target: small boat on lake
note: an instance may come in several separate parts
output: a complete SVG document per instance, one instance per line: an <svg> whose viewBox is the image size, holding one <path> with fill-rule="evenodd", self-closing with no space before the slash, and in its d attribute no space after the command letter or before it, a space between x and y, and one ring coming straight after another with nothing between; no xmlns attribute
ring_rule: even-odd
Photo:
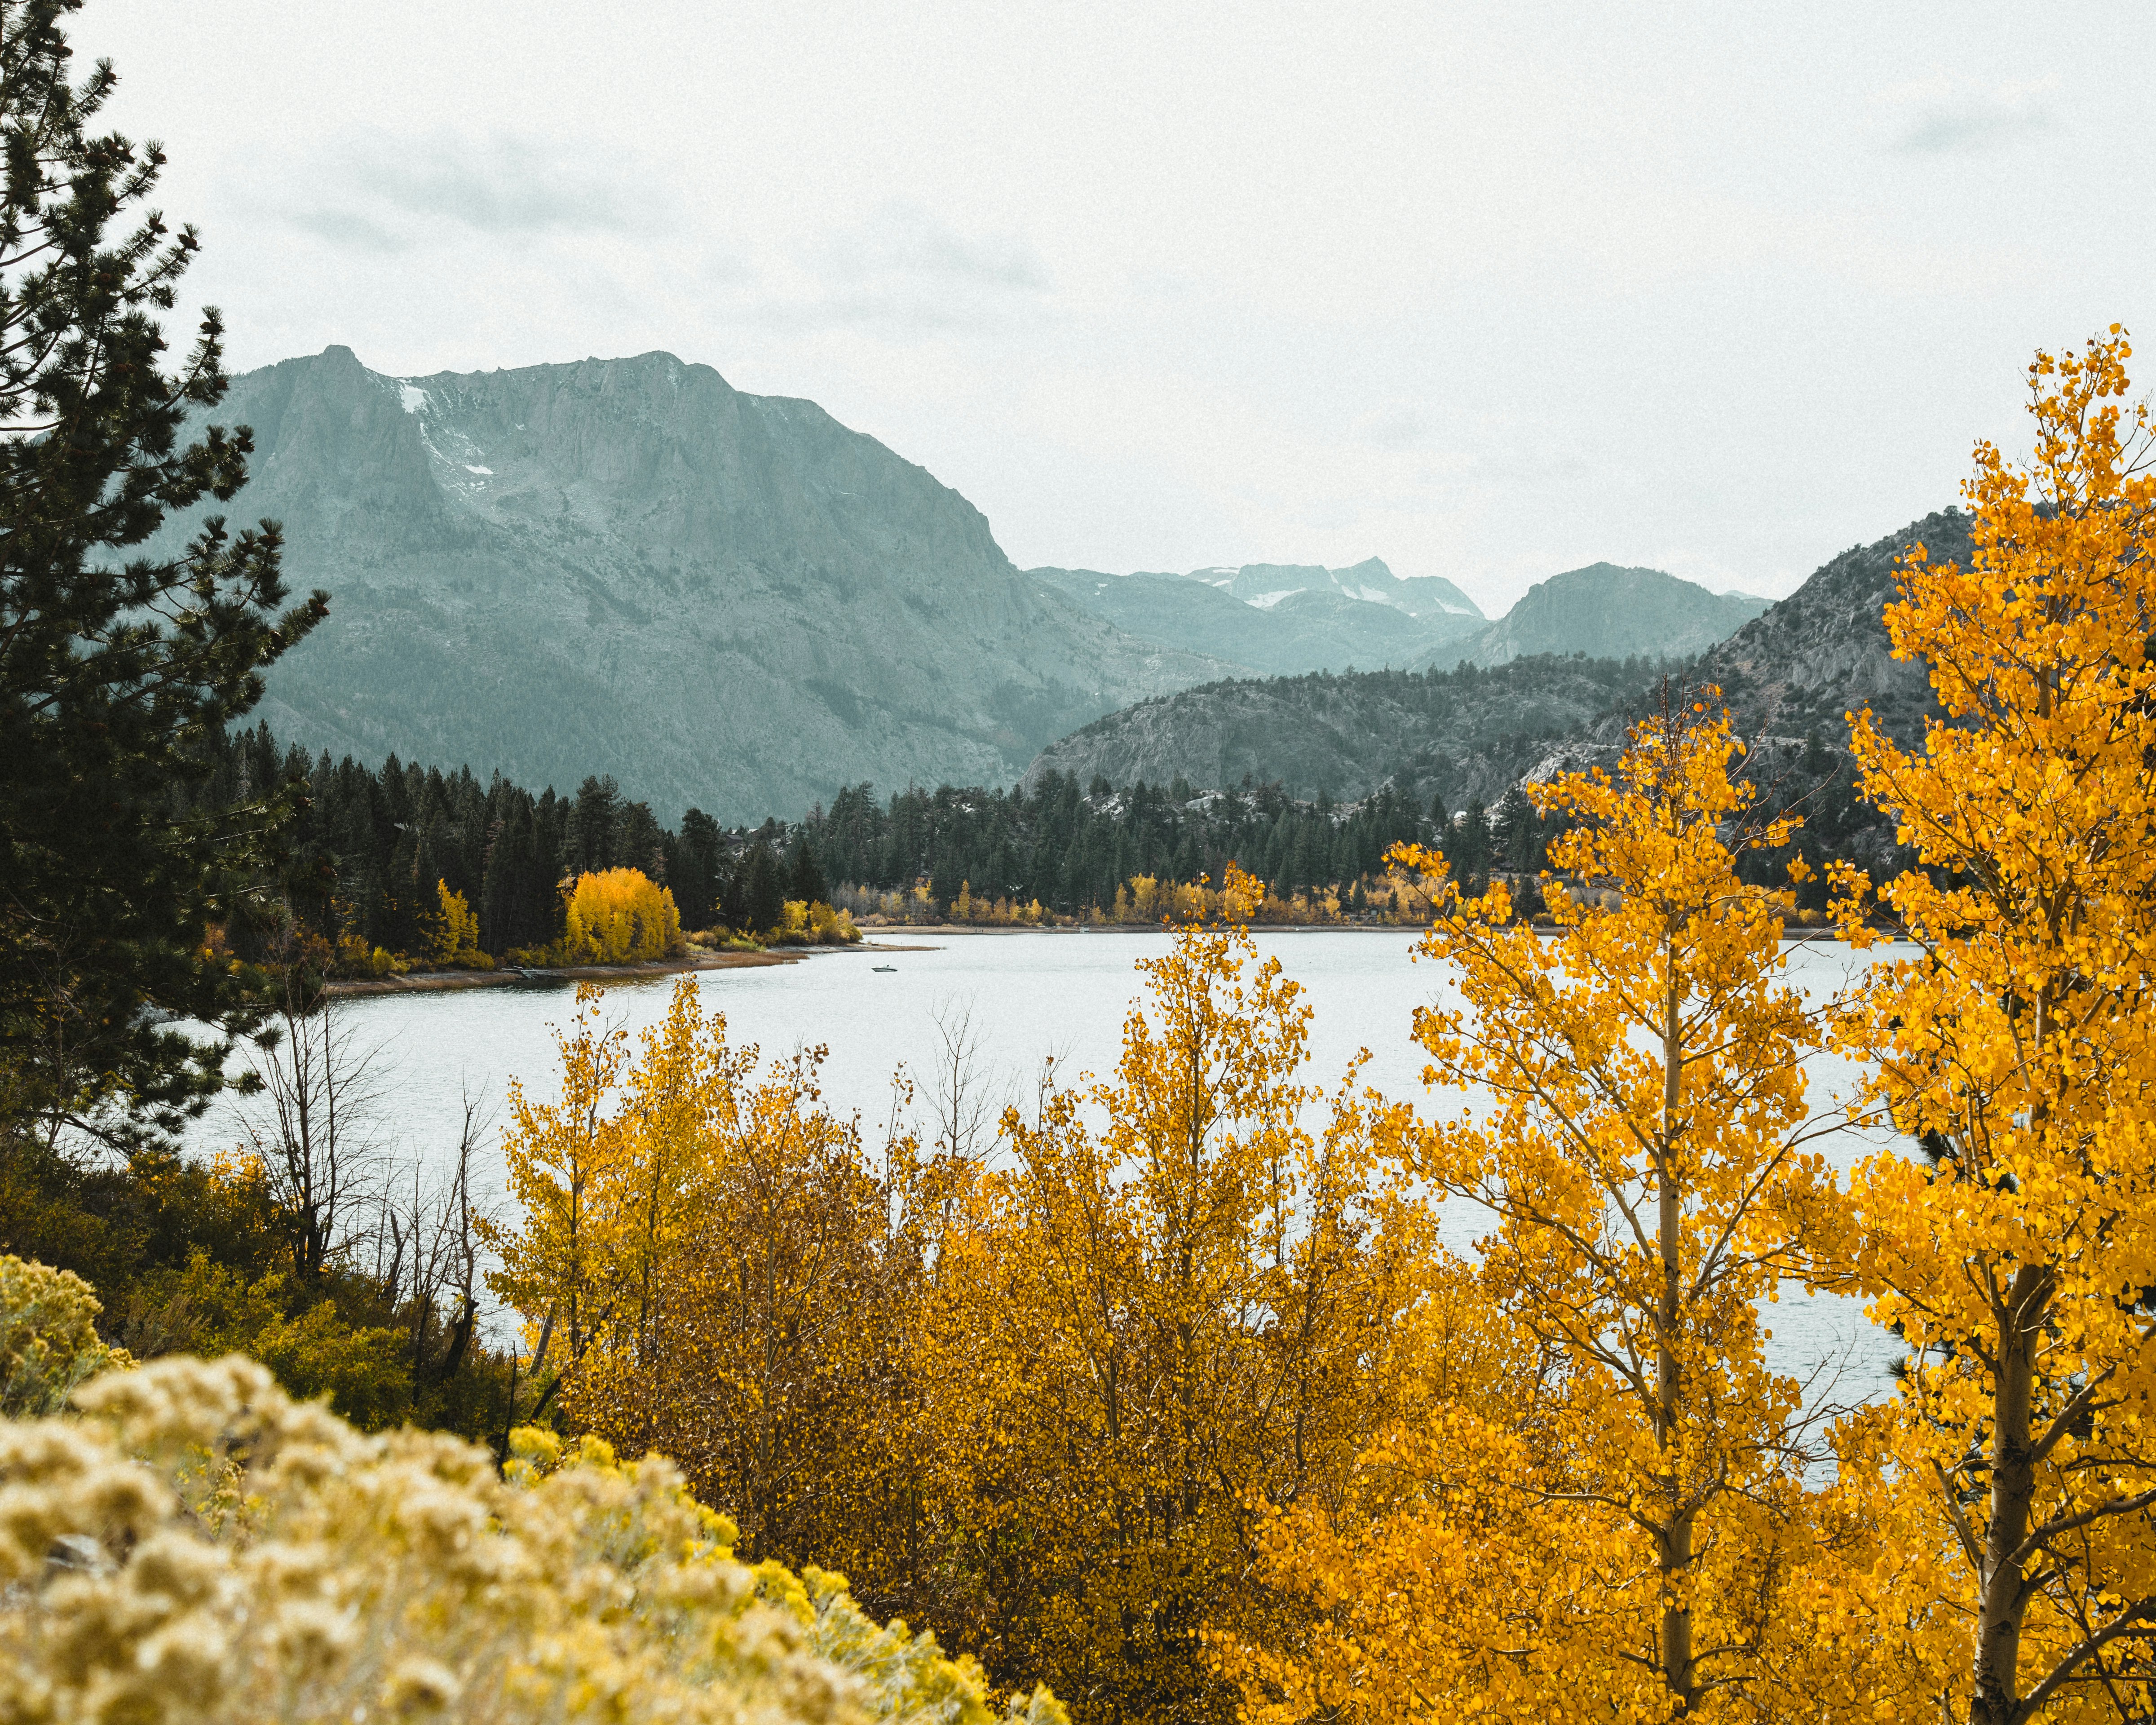
<svg viewBox="0 0 2156 1725"><path fill-rule="evenodd" d="M883 973L895 973L896 967L888 965L880 965L871 968L875 972Z"/></svg>

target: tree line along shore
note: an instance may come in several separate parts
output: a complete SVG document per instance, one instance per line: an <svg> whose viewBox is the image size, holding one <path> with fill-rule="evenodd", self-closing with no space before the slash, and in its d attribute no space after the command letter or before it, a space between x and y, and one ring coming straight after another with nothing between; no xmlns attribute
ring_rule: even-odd
<svg viewBox="0 0 2156 1725"><path fill-rule="evenodd" d="M1421 845L1471 888L1503 878L1522 916L1542 914L1537 877L1567 816L1537 808L1527 786L1513 786L1493 809L1472 801L1455 811L1386 786L1350 804L1290 798L1276 784L1199 793L1187 784L1084 787L1050 772L1036 788L908 789L879 800L870 786L850 786L798 821L726 829L694 807L670 826L596 773L568 794L388 758L377 768L284 746L261 724L209 739L210 770L192 793L203 812L240 808L275 790L294 796L295 809L282 835L275 938L299 927L319 942L326 971L345 980L487 963L560 973L596 963L685 958L693 945L707 951L850 942L863 927L950 924L1005 927L1158 925L1220 917L1220 885L1232 865L1265 886L1249 921L1269 927L1425 926L1432 906L1418 876L1392 866L1395 846ZM569 927L579 893L645 893L642 880L666 897L672 923L654 898L648 922L609 947ZM1798 927L1824 924L1830 846L1799 832L1780 855L1744 856L1748 877L1764 880L1801 855L1812 866L1789 916ZM1784 805L1846 790L1839 762L1820 751L1774 791ZM264 933L238 918L219 932L228 949L252 960L267 956Z"/></svg>

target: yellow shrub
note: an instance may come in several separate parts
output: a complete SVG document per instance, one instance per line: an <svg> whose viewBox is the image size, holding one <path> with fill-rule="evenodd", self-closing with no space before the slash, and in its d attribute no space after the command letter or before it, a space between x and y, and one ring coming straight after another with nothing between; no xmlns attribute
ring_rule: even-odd
<svg viewBox="0 0 2156 1725"><path fill-rule="evenodd" d="M55 1413L80 1384L109 1367L130 1363L126 1353L109 1348L99 1340L93 1326L101 1309L89 1285L73 1274L10 1255L0 1257L0 1414L16 1416Z"/></svg>
<svg viewBox="0 0 2156 1725"><path fill-rule="evenodd" d="M819 901L808 908L809 932L814 940L820 943L844 944L857 942L861 937L849 913Z"/></svg>
<svg viewBox="0 0 2156 1725"><path fill-rule="evenodd" d="M565 934L557 952L560 961L567 963L618 963L658 959L679 952L683 945L680 920L670 891L655 884L637 869L619 868L581 875L567 897Z"/></svg>
<svg viewBox="0 0 2156 1725"><path fill-rule="evenodd" d="M0 1423L0 1717L13 1719L121 1719L226 1725L276 1720L454 1717L465 1722L668 1720L991 1724L978 1669L944 1658L932 1638L874 1624L847 1597L841 1578L735 1562L731 1525L690 1498L672 1465L657 1458L624 1466L594 1442L564 1457L548 1434L521 1433L505 1481L484 1449L408 1429L366 1438L318 1406L292 1403L256 1363L234 1357L215 1363L180 1358L107 1376L79 1393L86 1417ZM1045 1690L1013 1702L1007 1721L1068 1725Z"/></svg>

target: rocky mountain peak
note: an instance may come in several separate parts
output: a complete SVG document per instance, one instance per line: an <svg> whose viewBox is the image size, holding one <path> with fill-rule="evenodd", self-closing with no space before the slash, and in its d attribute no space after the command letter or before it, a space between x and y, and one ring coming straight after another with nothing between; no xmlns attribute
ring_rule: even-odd
<svg viewBox="0 0 2156 1725"><path fill-rule="evenodd" d="M978 510L921 469L804 400L742 394L713 369L662 352L484 372L387 377L339 346L238 377L217 418L254 426L258 451L249 485L225 513L282 520L292 583L331 591L331 619L273 670L264 716L296 742L377 760L390 752L566 787L598 770L672 814L691 802L731 819L795 814L847 783L992 782L1014 778L1040 745L1101 711L1222 672L1219 660L1137 642L1018 574Z"/></svg>

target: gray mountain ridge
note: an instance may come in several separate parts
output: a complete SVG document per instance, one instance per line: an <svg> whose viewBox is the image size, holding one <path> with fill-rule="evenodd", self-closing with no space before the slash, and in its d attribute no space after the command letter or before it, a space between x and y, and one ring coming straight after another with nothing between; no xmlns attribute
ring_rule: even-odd
<svg viewBox="0 0 2156 1725"><path fill-rule="evenodd" d="M1179 575L1038 568L1027 572L1120 628L1168 647L1214 655L1265 675L1378 668L1449 669L1462 661L1491 666L1527 654L1587 652L1599 657L1687 657L1704 650L1765 609L1769 602L1740 594L1720 595L1663 572L1599 562L1561 573L1533 586L1502 619L1488 619L1466 595L1442 578L1401 578L1374 557L1348 569L1272 563L1203 568Z"/></svg>
<svg viewBox="0 0 2156 1725"><path fill-rule="evenodd" d="M393 379L335 347L237 377L215 418L254 429L253 477L226 515L282 521L290 584L331 592L330 619L272 670L260 715L287 741L377 761L388 753L564 788L600 771L671 817L692 803L731 821L797 814L845 783L1008 783L1045 743L1096 715L1239 668L1219 659L1138 640L1013 568L978 511L922 470L803 400L741 393L713 370L665 355Z"/></svg>

